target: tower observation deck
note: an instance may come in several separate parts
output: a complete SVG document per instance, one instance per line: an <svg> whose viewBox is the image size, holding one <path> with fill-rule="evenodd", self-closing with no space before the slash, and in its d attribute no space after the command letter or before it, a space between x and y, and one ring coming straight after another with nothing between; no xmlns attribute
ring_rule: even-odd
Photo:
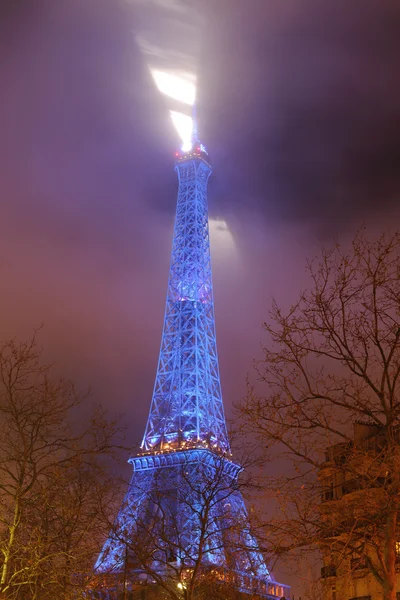
<svg viewBox="0 0 400 600"><path fill-rule="evenodd" d="M253 595L270 599L285 597L288 587L273 580L249 526L246 509L238 484L238 478L241 468L232 461L223 407L216 341L208 218L207 185L211 170L208 153L196 136L189 151L176 153L175 167L179 182L173 242L163 329L158 365L148 420L139 455L130 459L134 472L126 495L113 527L96 562L92 598L163 598L163 592L173 598L180 588L184 600L198 598L205 592L212 598L211 589L223 590L223 598Z"/></svg>

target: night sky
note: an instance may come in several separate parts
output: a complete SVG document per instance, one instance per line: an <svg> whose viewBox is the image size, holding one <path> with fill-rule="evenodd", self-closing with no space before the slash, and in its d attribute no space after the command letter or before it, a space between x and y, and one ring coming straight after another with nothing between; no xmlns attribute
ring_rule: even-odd
<svg viewBox="0 0 400 600"><path fill-rule="evenodd" d="M151 77L140 39L159 40L167 61L176 22L182 30L181 53L170 54L175 61L195 61L198 75L198 110L200 134L209 151L214 170L209 189L210 214L214 221L212 244L217 327L223 390L228 417L232 402L239 400L245 389L245 379L263 336L262 325L273 297L287 305L306 284L304 260L315 255L320 245L347 239L363 223L372 234L397 225L399 213L400 168L400 3L394 0L202 0L193 8L179 0L0 0L0 214L1 337L27 337L35 327L45 324L41 337L47 357L57 363L57 368L84 388L91 385L93 399L126 414L132 446L141 440L150 403L162 326L177 184L173 166L174 152L179 143L164 102Z"/></svg>

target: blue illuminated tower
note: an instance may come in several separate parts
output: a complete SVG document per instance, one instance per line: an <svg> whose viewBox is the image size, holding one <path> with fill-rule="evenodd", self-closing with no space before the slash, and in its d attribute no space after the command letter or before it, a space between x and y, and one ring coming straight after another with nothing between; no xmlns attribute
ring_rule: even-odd
<svg viewBox="0 0 400 600"><path fill-rule="evenodd" d="M163 331L158 365L150 411L139 455L130 460L134 471L128 491L114 526L95 565L96 574L104 577L104 590L95 597L111 598L110 574L123 579L125 592L133 593L139 584L157 585L161 580L169 585L180 585L183 592L190 587L194 571L207 582L213 576L217 586L227 586L246 595L255 593L265 598L281 598L288 587L274 581L249 527L245 505L238 486L239 466L232 462L222 400L216 340L208 220L207 185L211 170L206 150L195 135L189 152L177 152L175 167L179 182L174 235Z"/></svg>
<svg viewBox="0 0 400 600"><path fill-rule="evenodd" d="M185 443L191 445L206 441L209 446L225 452L229 451L229 446L222 400L216 341L212 284L207 202L207 183L211 170L204 147L197 140L190 154L178 154L175 168L178 174L179 186L174 235L164 325L158 368L149 416L142 444L144 450L163 449L171 444L182 448Z"/></svg>

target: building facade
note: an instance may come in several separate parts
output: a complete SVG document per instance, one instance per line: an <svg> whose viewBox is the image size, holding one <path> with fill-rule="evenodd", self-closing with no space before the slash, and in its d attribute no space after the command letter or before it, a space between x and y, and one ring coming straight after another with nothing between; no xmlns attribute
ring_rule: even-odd
<svg viewBox="0 0 400 600"><path fill-rule="evenodd" d="M320 508L321 523L320 534L320 544L323 560L321 575L324 593L324 600L381 600L385 599L384 586L378 581L388 564L387 548L391 547L394 552L396 600L400 600L400 573L396 573L400 565L400 542L396 542L397 532L391 543L387 543L389 519L394 505L396 512L400 499L396 498L398 486L393 477L393 471L397 471L398 458L397 454L398 440L396 431L391 444L385 431L372 423L356 422L354 426L354 436L351 442L340 443L328 448L319 475L322 492Z"/></svg>

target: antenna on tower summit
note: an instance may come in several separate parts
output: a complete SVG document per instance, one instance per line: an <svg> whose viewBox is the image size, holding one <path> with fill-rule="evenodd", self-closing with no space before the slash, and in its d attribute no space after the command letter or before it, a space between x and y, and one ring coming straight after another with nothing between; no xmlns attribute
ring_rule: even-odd
<svg viewBox="0 0 400 600"><path fill-rule="evenodd" d="M199 143L200 143L198 132L197 111L197 107L196 102L194 102L192 108L192 146L194 146Z"/></svg>

